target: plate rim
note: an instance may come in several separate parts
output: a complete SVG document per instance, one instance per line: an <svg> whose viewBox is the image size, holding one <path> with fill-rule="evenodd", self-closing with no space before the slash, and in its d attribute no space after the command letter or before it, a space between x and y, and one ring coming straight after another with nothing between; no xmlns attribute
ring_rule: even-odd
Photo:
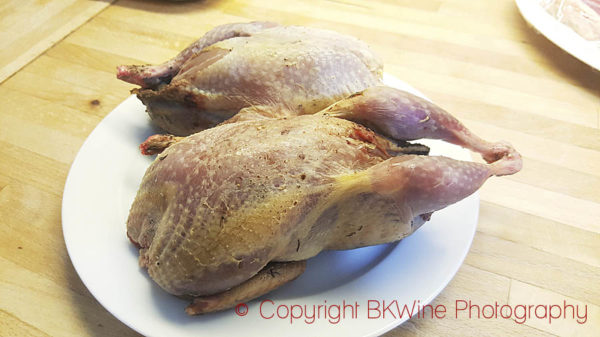
<svg viewBox="0 0 600 337"><path fill-rule="evenodd" d="M555 45L570 55L594 69L600 72L600 41L587 41L568 26L556 20L553 16L548 13L534 0L514 0L523 19L538 32Z"/></svg>

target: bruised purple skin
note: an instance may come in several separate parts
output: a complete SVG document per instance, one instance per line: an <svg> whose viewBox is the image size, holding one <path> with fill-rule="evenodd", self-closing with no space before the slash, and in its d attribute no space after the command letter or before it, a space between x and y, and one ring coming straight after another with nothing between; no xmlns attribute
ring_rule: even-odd
<svg viewBox="0 0 600 337"><path fill-rule="evenodd" d="M424 138L439 139L464 147L480 154L489 163L495 162L511 153L515 156L519 155L509 143L503 142L492 143L484 140L474 134L452 115L429 101L402 90L383 86L376 86L355 94L328 107L322 113L329 116L347 119L367 126L380 133L394 139L413 140ZM520 170L519 166L510 172L514 173ZM518 164L513 161L514 166Z"/></svg>

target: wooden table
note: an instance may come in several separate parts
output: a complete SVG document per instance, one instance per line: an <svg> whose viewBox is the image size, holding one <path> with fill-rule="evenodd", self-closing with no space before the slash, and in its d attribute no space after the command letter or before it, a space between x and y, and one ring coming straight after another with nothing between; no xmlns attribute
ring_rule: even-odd
<svg viewBox="0 0 600 337"><path fill-rule="evenodd" d="M61 197L68 169L83 141L104 116L129 95L132 86L115 79L115 67L120 64L162 62L214 26L230 22L266 19L330 29L360 37L384 58L386 71L412 84L485 138L510 140L524 156L524 170L517 175L488 181L481 190L481 206L478 230L466 261L450 284L432 303L454 308L456 300L471 300L473 304L564 304L587 305L587 323L578 325L572 318L553 321L531 319L522 325L506 319L479 319L466 317L439 319L411 319L387 335L589 335L600 330L600 73L577 61L526 25L512 0L396 0L277 1L269 0L212 0L178 3L156 1L4 0L0 6L0 200L0 336L129 336L138 335L102 308L82 284L69 259L61 231Z"/></svg>

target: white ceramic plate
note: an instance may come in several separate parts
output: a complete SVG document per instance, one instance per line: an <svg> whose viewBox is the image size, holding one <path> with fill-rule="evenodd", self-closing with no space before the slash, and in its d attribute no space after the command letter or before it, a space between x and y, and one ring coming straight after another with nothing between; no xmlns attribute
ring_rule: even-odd
<svg viewBox="0 0 600 337"><path fill-rule="evenodd" d="M385 318L374 318L378 312L368 307L396 300L400 304L427 304L448 284L460 266L472 242L478 217L479 201L477 194L434 214L432 219L411 236L397 243L344 251L324 252L309 261L306 272L295 281L249 304L247 315L240 317L233 310L191 318L183 312L188 302L171 296L158 287L138 265L138 253L126 236L126 219L143 174L153 158L141 156L138 147L148 136L157 132L151 125L142 104L133 96L123 102L100 123L84 143L72 165L64 190L62 216L65 242L74 267L89 290L104 307L120 320L142 334L153 336L313 336L372 336L381 334L408 319L407 315L393 317L388 313ZM280 305L306 305L310 316L314 305L329 305L328 316L336 316L336 304L348 304L358 304L353 315L347 307L345 318L325 320L324 310L312 325L302 320L279 319L274 311ZM428 141L434 155L441 154L470 161L469 151L442 142ZM386 83L419 94L414 89L399 80L386 76ZM266 302L261 313L266 317L275 314L271 319L261 318L259 305L264 298L274 302ZM284 317L285 308L281 306L279 314Z"/></svg>
<svg viewBox="0 0 600 337"><path fill-rule="evenodd" d="M558 21L541 7L536 0L515 0L518 8L525 20L544 36L561 48L581 61L600 71L600 42L591 42L584 39L566 25Z"/></svg>

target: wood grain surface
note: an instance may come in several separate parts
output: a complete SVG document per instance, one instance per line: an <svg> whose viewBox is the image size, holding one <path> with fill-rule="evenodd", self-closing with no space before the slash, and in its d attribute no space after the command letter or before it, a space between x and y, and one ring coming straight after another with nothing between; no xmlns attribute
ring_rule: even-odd
<svg viewBox="0 0 600 337"><path fill-rule="evenodd" d="M524 156L524 170L518 174L488 181L481 190L481 205L478 229L468 256L454 279L432 303L454 308L456 300L469 300L478 304L561 304L565 301L587 307L587 322L581 325L571 319L552 323L534 319L521 324L505 319L448 318L444 319L413 319L389 332L387 336L424 335L532 335L591 336L600 332L600 73L571 57L526 25L512 0L386 0L284 1L262 0L216 0L176 2L132 0L102 1L69 0L57 1L5 1L0 4L0 126L0 336L134 336L138 335L107 312L89 293L78 277L67 255L61 227L61 201L66 175L80 145L103 117L128 96L132 86L115 79L115 67L120 64L164 62L215 25L233 22L264 19L336 30L363 39L384 59L386 71L413 85L485 138L509 140Z"/></svg>
<svg viewBox="0 0 600 337"><path fill-rule="evenodd" d="M0 7L0 52L0 83L59 41L82 24L97 14L115 0L99 0L95 1L81 0L66 0L62 1L42 0L4 0Z"/></svg>

